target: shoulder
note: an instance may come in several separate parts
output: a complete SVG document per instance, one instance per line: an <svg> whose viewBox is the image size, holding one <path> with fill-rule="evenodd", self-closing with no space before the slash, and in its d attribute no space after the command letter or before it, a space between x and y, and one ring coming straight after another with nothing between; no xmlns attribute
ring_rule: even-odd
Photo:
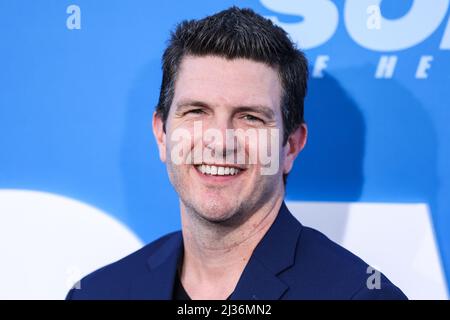
<svg viewBox="0 0 450 320"><path fill-rule="evenodd" d="M149 258L157 251L168 243L175 239L180 237L181 231L177 231L168 234L148 244L142 248L119 260L103 267L89 274L76 283L66 296L66 300L89 299L126 299L129 292L129 288L132 280L138 275L147 271Z"/></svg>
<svg viewBox="0 0 450 320"><path fill-rule="evenodd" d="M303 226L298 240L294 265L282 275L289 284L291 288L289 296L293 298L329 299L406 299L406 296L381 273L371 267L360 258L328 238L318 230Z"/></svg>

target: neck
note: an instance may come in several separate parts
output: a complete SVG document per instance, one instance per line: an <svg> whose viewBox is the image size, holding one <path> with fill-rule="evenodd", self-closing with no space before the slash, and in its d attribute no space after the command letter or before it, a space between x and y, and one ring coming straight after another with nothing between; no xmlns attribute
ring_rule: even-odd
<svg viewBox="0 0 450 320"><path fill-rule="evenodd" d="M210 299L222 299L231 294L255 248L275 220L283 201L283 195L280 196L258 208L239 224L213 223L202 220L181 203L181 215L184 245L184 255L181 273L181 279L184 286L191 298Z"/></svg>

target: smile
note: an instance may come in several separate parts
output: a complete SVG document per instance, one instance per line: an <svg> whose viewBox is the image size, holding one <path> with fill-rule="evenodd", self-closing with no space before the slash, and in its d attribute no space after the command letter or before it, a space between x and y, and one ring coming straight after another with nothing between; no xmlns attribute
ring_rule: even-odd
<svg viewBox="0 0 450 320"><path fill-rule="evenodd" d="M197 165L196 168L202 173L206 175L221 176L231 176L236 175L242 170L237 168L225 166L207 165L203 164L201 165Z"/></svg>

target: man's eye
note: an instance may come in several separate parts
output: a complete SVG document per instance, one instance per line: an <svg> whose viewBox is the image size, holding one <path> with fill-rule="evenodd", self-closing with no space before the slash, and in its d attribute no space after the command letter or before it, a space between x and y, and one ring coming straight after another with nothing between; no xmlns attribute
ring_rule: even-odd
<svg viewBox="0 0 450 320"><path fill-rule="evenodd" d="M260 122L264 123L265 122L261 119L252 115L248 114L243 116L243 119L251 122Z"/></svg>
<svg viewBox="0 0 450 320"><path fill-rule="evenodd" d="M201 109L191 109L193 110L189 110L184 113L185 114L202 114L205 112Z"/></svg>

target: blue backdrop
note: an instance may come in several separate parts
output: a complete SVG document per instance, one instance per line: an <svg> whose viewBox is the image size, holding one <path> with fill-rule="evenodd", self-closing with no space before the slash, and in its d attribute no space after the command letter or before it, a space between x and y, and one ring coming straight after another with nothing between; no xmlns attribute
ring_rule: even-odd
<svg viewBox="0 0 450 320"><path fill-rule="evenodd" d="M406 202L427 202L431 208L434 227L446 273L450 276L450 47L449 0L427 1L429 10L414 10L422 1L371 1L381 4L381 13L386 24L409 16L413 27L395 28L390 34L394 40L393 44L381 41L361 41L365 31L353 26L358 20L351 15L357 1L213 1L143 1L80 0L14 1L0 0L0 187L46 191L74 198L102 209L125 223L146 242L179 227L178 198L169 183L164 165L159 162L151 129L151 116L158 97L161 76L160 59L170 30L182 19L202 17L233 5L249 7L288 26L294 40L302 46L301 33L309 30L310 45L305 34L305 49L312 69L318 72L311 77L305 111L310 130L309 143L288 180L288 199L321 201ZM391 76L377 78L377 69L387 56L394 56L396 63ZM430 63L425 72L417 73L422 58ZM317 60L324 56L327 65L321 73ZM377 19L368 22L367 29L377 28ZM366 20L372 13L362 12ZM432 8L439 8L442 17ZM318 9L311 15L310 8Z"/></svg>

